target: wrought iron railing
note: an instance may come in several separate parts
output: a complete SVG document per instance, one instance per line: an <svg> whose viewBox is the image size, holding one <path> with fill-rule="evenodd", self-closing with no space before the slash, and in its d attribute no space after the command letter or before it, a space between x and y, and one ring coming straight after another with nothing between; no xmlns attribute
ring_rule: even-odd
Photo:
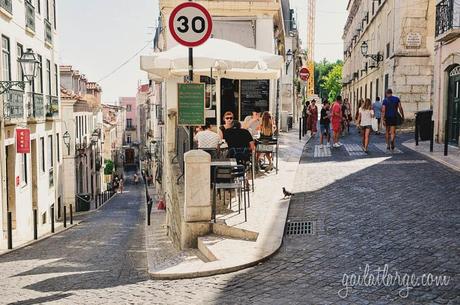
<svg viewBox="0 0 460 305"><path fill-rule="evenodd" d="M31 0L25 0L25 9L26 13L25 14L26 28L28 28L33 31L35 31L35 8L31 2Z"/></svg>
<svg viewBox="0 0 460 305"><path fill-rule="evenodd" d="M29 112L30 116L36 117L43 117L44 115L44 97L42 94L38 94L36 92L33 96L32 106Z"/></svg>
<svg viewBox="0 0 460 305"><path fill-rule="evenodd" d="M453 29L460 29L460 0L443 0L436 5L436 36L441 35Z"/></svg>
<svg viewBox="0 0 460 305"><path fill-rule="evenodd" d="M46 42L50 44L54 43L53 42L52 31L52 26L49 20L48 19L44 19L45 38L45 42Z"/></svg>
<svg viewBox="0 0 460 305"><path fill-rule="evenodd" d="M53 96L47 96L46 115L48 117L54 117L58 115L59 113L59 101L57 97Z"/></svg>
<svg viewBox="0 0 460 305"><path fill-rule="evenodd" d="M7 11L8 13L12 14L12 1L10 0L0 0L0 7Z"/></svg>
<svg viewBox="0 0 460 305"><path fill-rule="evenodd" d="M4 116L8 119L23 118L24 114L24 92L19 90L10 89L6 94L5 92L3 96L4 100Z"/></svg>

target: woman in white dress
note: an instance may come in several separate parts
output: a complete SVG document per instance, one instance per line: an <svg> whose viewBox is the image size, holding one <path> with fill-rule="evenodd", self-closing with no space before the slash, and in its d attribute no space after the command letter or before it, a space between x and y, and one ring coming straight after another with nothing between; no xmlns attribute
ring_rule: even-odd
<svg viewBox="0 0 460 305"><path fill-rule="evenodd" d="M368 153L368 147L370 139L370 133L372 129L372 120L374 116L374 112L372 109L372 103L371 101L368 97L364 102L359 109L358 124L361 127L362 131L362 140L363 148L364 152Z"/></svg>

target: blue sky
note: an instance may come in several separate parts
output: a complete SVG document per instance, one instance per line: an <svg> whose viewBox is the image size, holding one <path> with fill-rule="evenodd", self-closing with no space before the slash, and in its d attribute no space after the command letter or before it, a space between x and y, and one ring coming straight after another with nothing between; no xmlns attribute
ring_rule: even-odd
<svg viewBox="0 0 460 305"><path fill-rule="evenodd" d="M60 57L60 64L70 64L87 76L90 81L100 81L103 91L103 103L113 103L120 96L135 96L138 82L146 80L146 74L139 69L138 55L116 72L107 77L106 76L144 47L153 37L153 28L156 24L156 16L158 16L158 0L138 0L134 1L120 0L103 1L99 0L63 0L58 2L58 22ZM346 9L347 0L317 0L316 43L315 56L317 60L324 58L335 60L342 57L341 37L346 17ZM307 0L293 0L292 5L297 11L298 24L302 40L306 41L306 8ZM149 54L148 47L139 54Z"/></svg>

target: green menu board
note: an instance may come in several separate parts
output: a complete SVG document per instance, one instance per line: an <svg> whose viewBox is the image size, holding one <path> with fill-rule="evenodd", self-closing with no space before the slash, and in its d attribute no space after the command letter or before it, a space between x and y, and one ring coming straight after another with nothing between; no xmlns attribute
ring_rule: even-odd
<svg viewBox="0 0 460 305"><path fill-rule="evenodd" d="M201 125L205 125L205 116L204 112L205 108L205 84L199 83L182 83L178 85L178 125L194 126Z"/></svg>

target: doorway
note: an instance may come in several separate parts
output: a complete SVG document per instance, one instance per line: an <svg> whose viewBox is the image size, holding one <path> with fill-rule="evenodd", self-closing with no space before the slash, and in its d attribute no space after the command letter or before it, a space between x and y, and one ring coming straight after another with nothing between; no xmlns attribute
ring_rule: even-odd
<svg viewBox="0 0 460 305"><path fill-rule="evenodd" d="M15 172L16 156L15 145L9 145L5 147L6 157L6 165L7 169L6 174L6 180L7 188L6 186L7 204L7 211L12 213L12 229L16 229L16 201L15 203L16 195L16 186L17 180Z"/></svg>
<svg viewBox="0 0 460 305"><path fill-rule="evenodd" d="M456 66L449 74L448 104L447 111L447 116L449 124L448 127L448 139L449 143L455 145L459 146L460 126L460 66Z"/></svg>

